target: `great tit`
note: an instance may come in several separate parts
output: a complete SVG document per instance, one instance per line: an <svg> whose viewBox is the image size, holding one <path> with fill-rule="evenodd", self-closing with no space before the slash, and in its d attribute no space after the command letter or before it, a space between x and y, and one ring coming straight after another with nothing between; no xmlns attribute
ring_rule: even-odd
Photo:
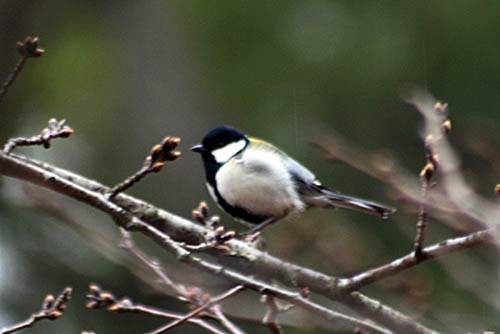
<svg viewBox="0 0 500 334"><path fill-rule="evenodd" d="M257 138L249 137L239 130L229 126L223 125L211 130L203 139L201 144L192 147L191 150L201 154L206 174L207 187L212 197L221 208L238 221L255 225L244 234L252 234L277 221L288 216L312 207L327 208L343 207L357 210L385 218L397 210L379 203L340 194L322 186L313 173L305 167L271 144Z"/></svg>

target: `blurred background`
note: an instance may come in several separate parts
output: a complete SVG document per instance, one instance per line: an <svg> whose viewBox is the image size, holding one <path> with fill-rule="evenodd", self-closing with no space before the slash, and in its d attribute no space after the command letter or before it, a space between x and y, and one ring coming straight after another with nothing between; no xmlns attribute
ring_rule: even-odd
<svg viewBox="0 0 500 334"><path fill-rule="evenodd" d="M183 156L160 173L150 176L127 192L187 218L200 200L207 199L213 213L221 214L210 199L204 185L205 177L200 158L188 150L208 131L219 124L230 124L252 135L269 140L312 169L324 184L343 192L388 203L400 209L389 222L350 211L309 211L291 221L277 223L263 232L271 254L332 275L349 275L387 262L411 251L416 219L416 208L397 200L383 184L347 166L329 161L309 141L334 132L370 153L389 152L417 176L425 161L419 131L422 122L417 112L401 100L401 89L408 83L421 86L449 104L453 128L450 139L460 154L466 179L480 194L494 199L493 186L500 181L500 42L500 1L440 1L230 1L5 1L0 1L0 79L5 80L19 58L14 44L28 35L39 36L46 55L29 62L0 105L0 131L2 143L10 137L37 134L51 117L65 118L76 131L70 139L54 141L52 149L22 148L16 151L59 166L112 186L138 169L151 147L167 135L181 136ZM124 251L118 247L120 235L110 218L87 206L8 178L2 178L0 200L0 327L20 321L39 308L46 293L58 293L67 285L74 286L74 297L63 317L55 322L42 322L23 333L76 332L86 329L102 333L134 333L150 331L165 321L137 315L120 315L84 309L84 294L92 281L120 296L128 296L137 302L178 311L187 310L181 303L156 292L127 269ZM481 245L419 266L361 290L431 327L446 332L465 333L500 329L500 274L497 250ZM177 281L189 283L194 274L145 239L137 238L141 249L158 258ZM461 234L457 231L465 222L456 221L457 229L431 219L426 241L430 243ZM327 333L324 324L288 317L285 333ZM236 321L250 333L268 333L268 329L249 321ZM224 285L204 277L195 282L210 291L219 291ZM186 324L171 333L204 333L203 329ZM255 301L253 309L243 312L261 317L263 308ZM222 221L228 228L243 229L222 213ZM257 299L251 292L245 299Z"/></svg>

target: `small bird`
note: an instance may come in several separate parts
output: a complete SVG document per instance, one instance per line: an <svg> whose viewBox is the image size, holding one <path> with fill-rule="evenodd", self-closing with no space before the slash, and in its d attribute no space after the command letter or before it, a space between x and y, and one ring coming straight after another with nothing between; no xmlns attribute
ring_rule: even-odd
<svg viewBox="0 0 500 334"><path fill-rule="evenodd" d="M212 197L221 208L238 221L253 225L252 229L242 234L252 234L281 219L312 207L327 208L343 207L357 210L385 218L397 210L379 203L340 194L325 187L318 181L312 172L282 151L271 144L257 138L249 137L239 130L226 125L222 125L215 128L206 134L201 144L193 146L191 150L201 154L206 174L207 187Z"/></svg>

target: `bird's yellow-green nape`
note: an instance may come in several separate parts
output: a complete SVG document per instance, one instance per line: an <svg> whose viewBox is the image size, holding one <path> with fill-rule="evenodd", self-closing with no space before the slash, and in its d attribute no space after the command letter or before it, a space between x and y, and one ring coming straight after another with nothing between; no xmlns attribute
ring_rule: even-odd
<svg viewBox="0 0 500 334"><path fill-rule="evenodd" d="M285 155L285 154L282 150L275 146L265 141L258 138L252 137L248 137L249 140L251 144L252 145L257 148L266 149L270 151L273 151L283 155Z"/></svg>

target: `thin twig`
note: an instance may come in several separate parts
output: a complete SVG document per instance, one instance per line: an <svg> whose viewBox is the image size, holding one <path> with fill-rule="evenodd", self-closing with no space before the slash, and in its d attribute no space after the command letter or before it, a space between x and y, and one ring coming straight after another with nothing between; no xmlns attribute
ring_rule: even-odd
<svg viewBox="0 0 500 334"><path fill-rule="evenodd" d="M494 236L499 232L492 228L475 232L461 237L451 238L424 248L421 256L416 256L415 252L412 252L387 264L365 271L350 278L341 279L338 284L339 289L346 291L353 291L379 280L396 274L414 266L421 262L432 259L460 250L480 244L486 243L494 240Z"/></svg>
<svg viewBox="0 0 500 334"><path fill-rule="evenodd" d="M180 319L184 317L184 315L172 312L168 312L151 307L133 303L131 299L127 298L117 299L111 292L102 290L97 284L91 284L89 287L89 291L86 296L87 300L86 307L90 309L99 309L104 308L114 313L142 313L158 317ZM192 317L188 320L216 334L227 334L227 333L199 318Z"/></svg>
<svg viewBox="0 0 500 334"><path fill-rule="evenodd" d="M414 244L414 251L416 257L422 257L422 249L424 242L425 229L428 223L428 213L426 210L426 206L423 201L419 206L419 212L416 227L416 234ZM425 200L429 186L429 181L422 181L421 196L424 202Z"/></svg>
<svg viewBox="0 0 500 334"><path fill-rule="evenodd" d="M44 54L44 50L38 48L39 42L38 37L31 38L29 35L23 42L17 42L16 46L19 54L22 55L15 67L1 87L0 90L0 103L15 80L23 68L28 58L34 58L39 57Z"/></svg>
<svg viewBox="0 0 500 334"><path fill-rule="evenodd" d="M176 295L184 301L188 301L188 297L189 293L187 289L184 285L174 283L168 276L165 272L160 264L156 261L152 260L145 254L136 247L131 234L123 228L119 228L123 238L122 246L125 248L149 267L150 267L166 286L170 288L175 291Z"/></svg>
<svg viewBox="0 0 500 334"><path fill-rule="evenodd" d="M131 311L135 312L139 312L166 318L181 319L186 315L172 312L161 311L153 308L140 305L136 305ZM214 333L219 334L225 334L228 333L202 319L195 317L188 319L187 321L198 325Z"/></svg>
<svg viewBox="0 0 500 334"><path fill-rule="evenodd" d="M184 285L176 283L169 278L159 263L151 259L136 247L131 234L123 228L120 228L121 233L124 240L122 245L149 267L159 276L162 282L176 292L178 298L182 301L191 303L196 305L201 301L204 294L201 293L201 289L189 289ZM221 310L219 305L213 305L210 309L214 314L219 322L233 334L243 334L245 333L228 319Z"/></svg>
<svg viewBox="0 0 500 334"><path fill-rule="evenodd" d="M414 249L416 257L421 257L424 240L425 231L428 221L428 214L425 202L427 198L427 194L428 190L431 186L432 178L437 167L437 163L433 155L431 148L430 143L433 139L432 135L425 138L426 164L422 170L420 174L421 184L421 202L419 205L419 212L416 227L416 234L414 244Z"/></svg>
<svg viewBox="0 0 500 334"><path fill-rule="evenodd" d="M154 171L153 170L153 169L148 166L142 166L141 169L123 181L112 188L110 194L109 193L110 199L114 197L119 193L124 191L132 186L136 183L143 179L146 175Z"/></svg>
<svg viewBox="0 0 500 334"><path fill-rule="evenodd" d="M48 127L44 128L39 135L27 138L28 137L11 138L4 146L3 151L8 155L16 146L22 146L43 145L45 149L50 147L50 141L55 138L66 138L73 134L74 130L66 124L66 120L57 121L55 118L51 118L48 123Z"/></svg>
<svg viewBox="0 0 500 334"><path fill-rule="evenodd" d="M494 227L500 222L500 214L496 203L490 200L483 198L472 190L466 181L460 169L460 163L457 155L448 141L444 139L442 117L436 113L436 101L427 91L415 90L410 92L407 101L415 106L417 110L421 113L425 121L424 133L432 135L435 139L431 143L432 149L435 154L439 156L439 162L441 179L441 183L446 194L452 206L456 211L473 218L483 226L488 227ZM500 245L500 237L496 237L496 242Z"/></svg>
<svg viewBox="0 0 500 334"><path fill-rule="evenodd" d="M214 314L219 322L227 329L233 334L245 334L245 332L243 331L235 324L229 319L226 316L222 310L220 305L218 304L214 304L210 309Z"/></svg>
<svg viewBox="0 0 500 334"><path fill-rule="evenodd" d="M343 302L358 313L368 318L378 317L377 322L384 326L390 325L393 330L394 334L414 334L418 333L433 334L438 334L438 332L429 329L405 315L388 306L383 304L356 291L351 293L343 298ZM361 328L358 330L366 330L365 328Z"/></svg>
<svg viewBox="0 0 500 334"><path fill-rule="evenodd" d="M283 331L280 325L277 321L277 317L279 313L284 312L290 309L294 304L290 304L286 307L281 307L277 302L274 297L268 295L264 295L261 301L267 305L267 310L262 321L263 324L268 327L272 334L283 334Z"/></svg>
<svg viewBox="0 0 500 334"><path fill-rule="evenodd" d="M13 83L23 68L28 58L27 56L21 56L15 67L7 79L3 84L0 90L0 103L7 92L9 88Z"/></svg>
<svg viewBox="0 0 500 334"><path fill-rule="evenodd" d="M172 322L150 333L153 334L158 334L162 333L167 330L177 326L183 323L193 317L194 317L203 311L215 304L217 304L226 299L244 290L245 286L241 285L237 285L229 290L217 296L213 297L205 304L201 306L190 312L180 319L175 320Z"/></svg>
<svg viewBox="0 0 500 334"><path fill-rule="evenodd" d="M182 154L174 149L180 144L180 138L167 136L163 139L162 143L154 146L145 160L142 168L134 174L112 188L109 193L109 198L113 198L119 193L124 191L143 179L147 174L159 172L164 166L166 161L174 161Z"/></svg>
<svg viewBox="0 0 500 334"><path fill-rule="evenodd" d="M68 302L71 298L72 288L67 286L59 295L57 298L50 294L46 296L42 305L42 309L38 312L33 314L26 320L12 326L0 329L0 334L7 334L15 332L25 328L31 327L37 322L44 319L55 320L59 318L63 313L67 307Z"/></svg>
<svg viewBox="0 0 500 334"><path fill-rule="evenodd" d="M439 138L435 138L432 134L428 134L424 139L424 143L426 163L420 174L421 186L421 200L416 228L416 235L414 243L414 249L416 257L422 257L422 250L424 243L425 230L428 223L428 213L426 207L427 193L429 188L436 185L432 182L432 178L439 165L438 163L439 157L435 155L432 148L435 140L442 140L445 136L440 136ZM448 104L444 103L436 102L434 106L434 110L438 117L442 119L443 134L448 134L451 130L451 122L448 118Z"/></svg>
<svg viewBox="0 0 500 334"><path fill-rule="evenodd" d="M425 204L426 208L434 211L443 213L443 222L450 228L456 230L457 226L452 224L458 218L465 218L478 225L483 225L482 220L466 211L457 209L443 191L439 192L435 191L433 196L428 192L426 201L422 201L421 192L421 182L417 179L413 178L413 174L401 166L391 155L385 154L371 154L337 136L329 136L319 141L311 142L316 146L324 153L329 160L338 161L358 171L387 185L403 200L412 204L420 205ZM451 219L451 223L447 221Z"/></svg>

